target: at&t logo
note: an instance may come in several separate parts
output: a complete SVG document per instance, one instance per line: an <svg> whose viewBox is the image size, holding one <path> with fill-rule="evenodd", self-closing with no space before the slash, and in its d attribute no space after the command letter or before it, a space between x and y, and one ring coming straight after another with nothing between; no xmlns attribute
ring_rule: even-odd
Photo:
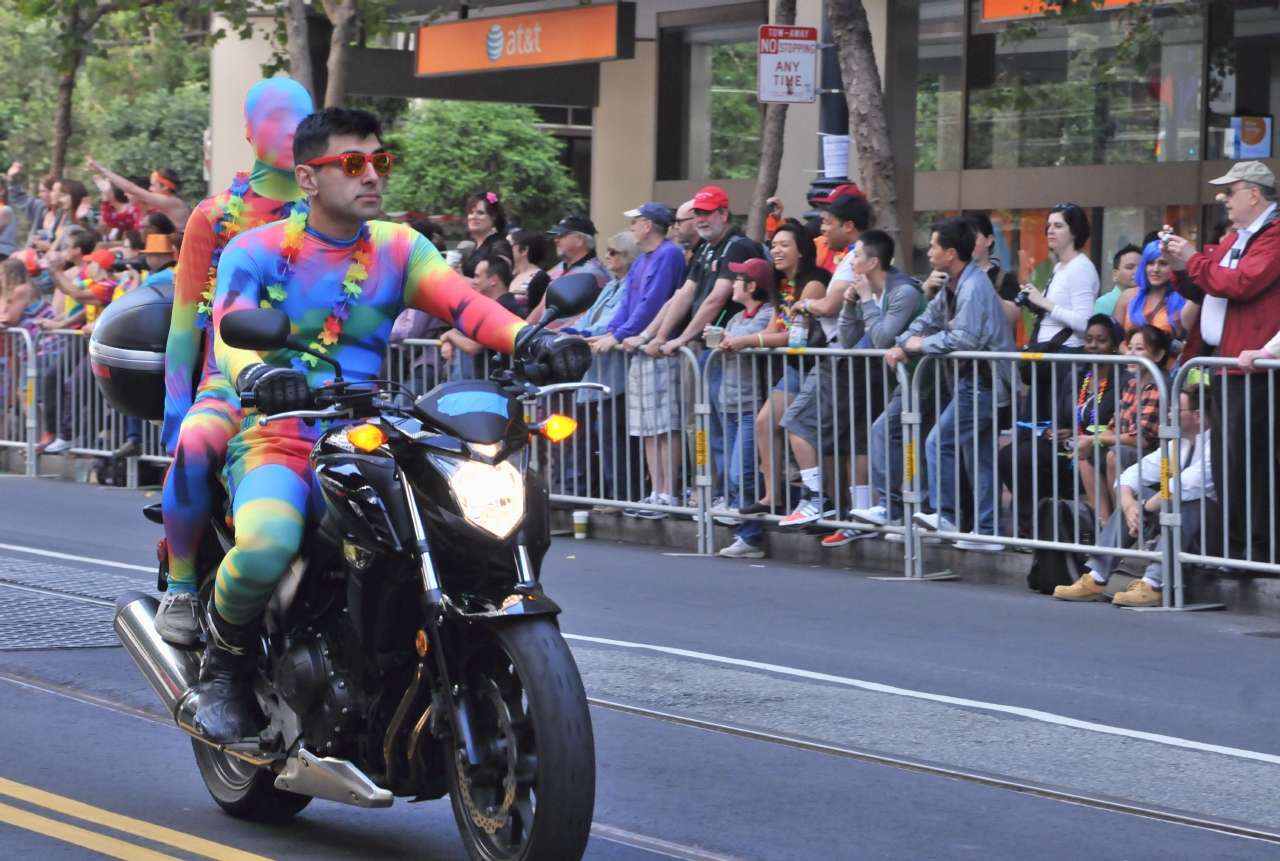
<svg viewBox="0 0 1280 861"><path fill-rule="evenodd" d="M540 36L542 29L539 23L535 22L533 27L518 25L514 29L506 30L498 23L493 24L488 31L486 45L489 61L497 63L504 55L512 56L541 53Z"/></svg>

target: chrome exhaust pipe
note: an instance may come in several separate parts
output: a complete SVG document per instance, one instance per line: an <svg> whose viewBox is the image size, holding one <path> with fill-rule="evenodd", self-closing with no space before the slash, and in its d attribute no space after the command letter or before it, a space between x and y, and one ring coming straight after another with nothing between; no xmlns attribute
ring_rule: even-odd
<svg viewBox="0 0 1280 861"><path fill-rule="evenodd" d="M130 591L120 595L117 600L114 627L116 635L174 720L181 726L180 714L194 714L194 701L199 697L195 692L200 670L200 652L179 649L166 643L155 630L154 621L159 602L154 598L142 592Z"/></svg>

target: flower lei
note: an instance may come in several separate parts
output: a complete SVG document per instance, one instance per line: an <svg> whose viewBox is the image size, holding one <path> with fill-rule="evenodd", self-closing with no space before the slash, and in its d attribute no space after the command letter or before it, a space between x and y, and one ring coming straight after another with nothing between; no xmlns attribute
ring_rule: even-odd
<svg viewBox="0 0 1280 861"><path fill-rule="evenodd" d="M334 303L317 341L310 344L310 348L322 354L328 354L327 347L337 344L345 322L362 294L362 283L368 276L367 267L371 261L373 249L367 224L362 224L351 255L352 261L342 280L343 296ZM280 280L267 288L269 299L260 300L261 307L272 307L272 303L284 301L287 296L283 283L295 273L293 267L301 250L309 209L305 201L299 201L284 223L284 237L281 242L281 258L277 265L276 273ZM300 361L315 369L319 361L315 356L302 354Z"/></svg>

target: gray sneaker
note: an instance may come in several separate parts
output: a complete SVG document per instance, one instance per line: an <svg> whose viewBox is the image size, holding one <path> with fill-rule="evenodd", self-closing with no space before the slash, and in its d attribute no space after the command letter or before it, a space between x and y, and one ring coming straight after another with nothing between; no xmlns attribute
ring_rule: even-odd
<svg viewBox="0 0 1280 861"><path fill-rule="evenodd" d="M199 600L194 593L183 591L166 593L162 598L154 620L155 629L165 641L178 646L191 646L197 643L201 632Z"/></svg>

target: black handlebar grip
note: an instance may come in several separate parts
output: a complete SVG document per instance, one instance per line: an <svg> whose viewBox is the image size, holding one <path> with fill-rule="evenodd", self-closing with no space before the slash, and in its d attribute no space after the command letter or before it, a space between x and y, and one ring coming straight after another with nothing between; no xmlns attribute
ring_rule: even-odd
<svg viewBox="0 0 1280 861"><path fill-rule="evenodd" d="M240 394L240 397L242 408L246 410L256 408L256 398L254 392L251 390Z"/></svg>

